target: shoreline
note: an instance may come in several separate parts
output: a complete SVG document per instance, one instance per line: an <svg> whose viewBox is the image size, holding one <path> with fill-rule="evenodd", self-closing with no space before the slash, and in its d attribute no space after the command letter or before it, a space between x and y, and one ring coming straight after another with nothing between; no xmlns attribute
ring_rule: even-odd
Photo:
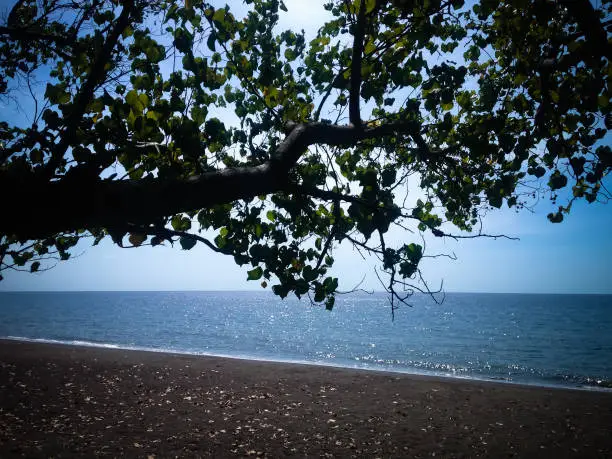
<svg viewBox="0 0 612 459"><path fill-rule="evenodd" d="M255 288L242 290L228 289L217 289L201 290L197 289L179 290L80 290L34 290L30 289L26 290L0 290L0 293L32 293L36 294L43 293L48 294L61 293L180 293L184 292L189 293L243 293L250 294L259 292L268 295L274 295L272 292L259 289ZM548 292L498 292L476 291L447 291L446 294L489 295L518 295L577 296L612 296L611 292L560 292L556 291ZM362 293L365 295L387 295L387 292L383 290L373 290L372 292ZM414 295L428 295L420 292Z"/></svg>
<svg viewBox="0 0 612 459"><path fill-rule="evenodd" d="M256 356L236 356L225 354L194 352L161 348L150 348L134 346L125 346L109 343L100 343L76 340L68 341L40 338L33 338L6 336L0 338L0 345L5 341L47 345L68 346L106 350L118 350L132 352L147 352L159 354L194 357L206 357L289 365L299 365L346 370L362 371L395 375L404 375L410 377L438 378L444 380L455 380L469 382L477 382L548 389L554 389L609 393L612 394L612 388L596 384L588 384L574 385L559 383L550 383L517 381L500 378L490 378L467 375L463 376L422 371L422 372L406 370L404 371L385 368L361 367L323 362L276 359Z"/></svg>
<svg viewBox="0 0 612 459"><path fill-rule="evenodd" d="M0 456L5 457L142 456L168 457L317 456L360 457L390 456L395 457L540 457L611 457L612 443L608 426L612 425L612 395L605 392L529 386L524 385L332 367L129 350L0 340Z"/></svg>

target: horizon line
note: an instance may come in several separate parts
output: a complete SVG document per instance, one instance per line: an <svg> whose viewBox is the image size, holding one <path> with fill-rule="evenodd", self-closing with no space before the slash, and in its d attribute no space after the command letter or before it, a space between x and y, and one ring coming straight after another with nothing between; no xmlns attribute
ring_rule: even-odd
<svg viewBox="0 0 612 459"><path fill-rule="evenodd" d="M235 290L227 289L203 289L205 290L192 289L134 290L119 289L115 290L26 290L0 290L0 294L5 293L265 293L275 295L270 290L256 289L239 289ZM461 294L488 294L511 295L612 295L612 292L515 292L509 291L505 292L495 291L446 291L432 293L432 295ZM360 291L336 293L341 296L353 293L370 294L384 294L389 293L383 290L376 290L368 291L358 290ZM414 292L415 295L430 295L430 294L422 292Z"/></svg>

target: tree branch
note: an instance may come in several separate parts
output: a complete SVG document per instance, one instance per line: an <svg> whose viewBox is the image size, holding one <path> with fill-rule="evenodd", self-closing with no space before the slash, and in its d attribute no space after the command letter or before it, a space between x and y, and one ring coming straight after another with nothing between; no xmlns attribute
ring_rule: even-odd
<svg viewBox="0 0 612 459"><path fill-rule="evenodd" d="M38 40L53 43L62 46L70 44L69 38L59 35L54 35L32 30L27 28L17 27L10 27L0 26L0 35L8 36L11 40Z"/></svg>
<svg viewBox="0 0 612 459"><path fill-rule="evenodd" d="M365 19L366 9L365 0L361 0L355 29L352 53L349 104L349 122L355 126L361 126L360 107L360 91L362 79L361 75L362 67L362 62L364 46L365 26Z"/></svg>
<svg viewBox="0 0 612 459"><path fill-rule="evenodd" d="M125 229L126 232L137 232L158 237L172 242L172 237L179 237L191 239L202 243L215 252L223 254L228 254L228 252L218 247L204 237L188 232L178 231L163 227L143 226L131 226L127 225Z"/></svg>
<svg viewBox="0 0 612 459"><path fill-rule="evenodd" d="M478 234L468 235L459 235L449 234L442 231L434 227L432 230L433 235L437 237L449 237L456 240L461 239L487 238L497 239L500 238L511 240L520 240L520 238L506 235L502 234L494 235L487 234L480 232Z"/></svg>
<svg viewBox="0 0 612 459"><path fill-rule="evenodd" d="M348 125L340 126L321 123L307 123L294 126L274 153L269 161L257 166L222 169L187 178L161 179L152 177L136 180L100 180L69 173L60 180L50 181L36 174L12 176L8 171L0 171L0 196L12 196L3 202L1 210L5 218L0 220L0 234L15 235L21 240L42 239L62 231L71 231L94 228L122 227L127 224L146 225L157 219L179 213L192 211L242 199L251 199L257 196L292 190L294 186L289 181L289 172L311 145L322 144L333 146L353 145L361 140L389 135L408 136L420 127L415 122L396 122L363 129Z"/></svg>

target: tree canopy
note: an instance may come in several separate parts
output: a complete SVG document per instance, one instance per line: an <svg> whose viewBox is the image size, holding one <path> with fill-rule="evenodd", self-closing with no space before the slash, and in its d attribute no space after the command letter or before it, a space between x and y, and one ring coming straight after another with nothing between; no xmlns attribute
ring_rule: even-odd
<svg viewBox="0 0 612 459"><path fill-rule="evenodd" d="M281 30L278 18L288 10L282 0L245 0L230 6L196 0L17 0L8 11L0 32L0 96L4 105L14 104L27 114L27 123L0 122L0 269L42 270L56 259L66 260L79 240L90 237L95 245L108 236L120 247L176 243L187 251L200 242L244 265L248 277L282 297L292 293L332 307L339 280L328 274L336 246L347 243L380 259L380 274L394 302L420 285L419 261L426 255L418 232L439 237L478 237L481 214L491 208L528 206L544 195L555 203L548 219L560 223L576 199L594 201L609 198L604 179L612 167L608 131L612 126L610 77L612 2L581 0L331 0L324 5L330 16L313 38L298 30ZM393 227L403 228L410 243L390 244L387 236ZM406 200L408 180L422 189L422 200Z"/></svg>

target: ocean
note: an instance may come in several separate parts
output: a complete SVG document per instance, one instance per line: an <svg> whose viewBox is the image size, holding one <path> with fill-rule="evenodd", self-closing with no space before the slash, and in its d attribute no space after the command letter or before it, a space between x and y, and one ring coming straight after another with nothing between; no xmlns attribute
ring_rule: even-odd
<svg viewBox="0 0 612 459"><path fill-rule="evenodd" d="M393 321L387 297L381 293L356 293L338 296L333 312L294 298L284 300L263 292L116 292L0 293L0 338L57 343L207 355L334 366L537 385L608 390L612 387L612 295L482 294L448 293L440 306L425 295L414 295L410 307L405 306L396 311Z"/></svg>

